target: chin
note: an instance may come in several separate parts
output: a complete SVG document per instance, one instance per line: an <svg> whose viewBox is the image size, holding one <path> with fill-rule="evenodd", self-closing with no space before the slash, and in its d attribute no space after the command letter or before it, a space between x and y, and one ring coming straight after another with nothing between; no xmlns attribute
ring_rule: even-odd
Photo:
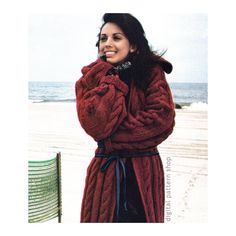
<svg viewBox="0 0 236 236"><path fill-rule="evenodd" d="M110 64L115 64L120 63L116 60L111 59L113 58L107 58L107 62L112 63Z"/></svg>

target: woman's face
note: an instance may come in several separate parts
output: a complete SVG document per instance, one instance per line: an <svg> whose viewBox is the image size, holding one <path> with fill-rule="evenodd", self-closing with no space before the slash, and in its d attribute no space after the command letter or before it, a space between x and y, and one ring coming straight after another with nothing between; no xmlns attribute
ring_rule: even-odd
<svg viewBox="0 0 236 236"><path fill-rule="evenodd" d="M120 63L128 56L129 52L133 50L132 47L129 42L125 35L119 26L113 23L106 23L103 27L100 34L99 41L99 56L106 56L108 62L112 64L116 64Z"/></svg>

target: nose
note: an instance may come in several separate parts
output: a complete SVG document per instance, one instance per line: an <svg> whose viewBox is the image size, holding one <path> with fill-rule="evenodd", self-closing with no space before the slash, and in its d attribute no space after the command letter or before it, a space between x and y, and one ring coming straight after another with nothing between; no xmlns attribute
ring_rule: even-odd
<svg viewBox="0 0 236 236"><path fill-rule="evenodd" d="M108 37L105 43L105 47L111 47L112 45L112 39L109 37Z"/></svg>

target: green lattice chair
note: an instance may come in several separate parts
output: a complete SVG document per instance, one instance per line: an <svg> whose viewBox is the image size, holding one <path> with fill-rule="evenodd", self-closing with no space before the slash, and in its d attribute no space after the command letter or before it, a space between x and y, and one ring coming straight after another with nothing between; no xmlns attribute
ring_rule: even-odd
<svg viewBox="0 0 236 236"><path fill-rule="evenodd" d="M28 161L28 222L33 223L44 222L52 219L58 217L58 222L61 223L62 208L61 189L61 154L57 153L56 157L49 160L37 161Z"/></svg>

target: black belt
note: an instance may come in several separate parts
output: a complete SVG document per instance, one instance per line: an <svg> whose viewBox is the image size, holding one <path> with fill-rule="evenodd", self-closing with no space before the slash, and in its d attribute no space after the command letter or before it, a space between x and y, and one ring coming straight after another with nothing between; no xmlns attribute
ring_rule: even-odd
<svg viewBox="0 0 236 236"><path fill-rule="evenodd" d="M105 172L113 161L116 161L115 171L116 175L116 217L117 221L119 220L120 202L120 166L121 166L123 173L124 180L123 183L124 203L124 207L125 211L128 211L127 207L126 194L126 172L124 163L121 157L128 158L138 158L142 157L158 155L159 157L159 152L156 150L152 151L140 152L114 152L106 154L104 153L99 153L95 154L95 157L100 158L107 158L106 162L101 166L100 170L101 172ZM105 146L103 142L98 142L98 147L100 148L104 148Z"/></svg>

